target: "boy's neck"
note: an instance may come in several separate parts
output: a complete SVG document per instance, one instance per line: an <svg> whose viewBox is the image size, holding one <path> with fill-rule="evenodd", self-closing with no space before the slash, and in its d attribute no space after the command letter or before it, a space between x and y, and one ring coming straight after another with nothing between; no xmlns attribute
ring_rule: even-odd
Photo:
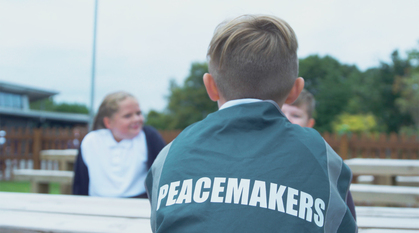
<svg viewBox="0 0 419 233"><path fill-rule="evenodd" d="M217 102L218 108L219 110L222 106L223 105L227 102L225 101L219 100Z"/></svg>

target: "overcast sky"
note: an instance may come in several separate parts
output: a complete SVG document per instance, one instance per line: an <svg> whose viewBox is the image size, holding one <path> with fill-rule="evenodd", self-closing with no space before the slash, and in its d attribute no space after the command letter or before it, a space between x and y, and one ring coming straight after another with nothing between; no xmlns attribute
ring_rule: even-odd
<svg viewBox="0 0 419 233"><path fill-rule="evenodd" d="M379 65L380 61L388 61L392 51L398 48L403 56L407 50L418 47L419 33L419 0L354 0L349 1L315 0L216 0L206 1L192 0L158 1L120 0L99 0L98 15L95 94L94 105L95 111L106 94L120 90L125 90L133 94L139 99L142 110L147 113L151 109L162 111L166 106L170 78L182 84L189 71L192 62L206 62L206 51L214 29L222 20L244 14L269 14L281 17L293 27L299 40L299 57L303 58L311 54L331 55L343 63L356 65L362 70ZM0 0L0 81L60 92L54 98L57 102L82 103L89 106L90 100L94 7L94 0Z"/></svg>

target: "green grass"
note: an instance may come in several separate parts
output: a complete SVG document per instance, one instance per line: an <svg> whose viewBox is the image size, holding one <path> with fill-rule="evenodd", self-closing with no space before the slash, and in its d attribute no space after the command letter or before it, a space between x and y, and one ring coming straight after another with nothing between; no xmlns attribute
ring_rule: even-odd
<svg viewBox="0 0 419 233"><path fill-rule="evenodd" d="M3 192L17 192L30 193L30 182L26 181L20 181L22 182L14 181L0 181L0 191ZM60 194L60 187L59 183L51 183L50 186L50 194Z"/></svg>

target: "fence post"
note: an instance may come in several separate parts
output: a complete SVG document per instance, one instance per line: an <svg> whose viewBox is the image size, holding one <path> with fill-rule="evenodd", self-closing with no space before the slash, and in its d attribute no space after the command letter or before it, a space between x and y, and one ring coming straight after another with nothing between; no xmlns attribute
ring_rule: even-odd
<svg viewBox="0 0 419 233"><path fill-rule="evenodd" d="M389 144L391 145L392 149L390 149L390 158L394 159L398 159L398 148L395 146L399 143L398 136L397 134L393 132L393 133L390 134Z"/></svg>
<svg viewBox="0 0 419 233"><path fill-rule="evenodd" d="M347 134L345 134L341 136L340 140L339 153L340 157L344 160L348 159L348 138Z"/></svg>
<svg viewBox="0 0 419 233"><path fill-rule="evenodd" d="M34 129L33 132L33 142L32 153L33 157L34 169L40 169L40 152L42 144L42 129L38 128L40 129Z"/></svg>

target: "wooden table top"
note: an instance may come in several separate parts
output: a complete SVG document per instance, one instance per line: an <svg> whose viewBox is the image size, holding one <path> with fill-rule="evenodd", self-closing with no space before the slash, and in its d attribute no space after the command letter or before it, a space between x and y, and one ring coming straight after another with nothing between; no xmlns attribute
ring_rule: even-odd
<svg viewBox="0 0 419 233"><path fill-rule="evenodd" d="M46 159L44 160L51 159L51 160L65 158L75 159L78 153L78 150L76 149L61 149L59 150L53 149L51 150L42 150L40 153L41 160L42 159Z"/></svg>
<svg viewBox="0 0 419 233"><path fill-rule="evenodd" d="M151 233L150 220L150 206L147 199L116 198L90 197L84 196L43 194L0 192L0 232L6 231L13 232L17 230L26 231L71 232L128 232ZM403 232L414 232L419 230L419 208L372 207L356 207L358 223L362 233L371 233L384 232L388 233Z"/></svg>
<svg viewBox="0 0 419 233"><path fill-rule="evenodd" d="M44 194L22 193L0 192L0 233L3 230L27 230L57 232L128 232L151 233L151 229L149 220L150 216L150 206L147 199L115 198L91 197L85 196Z"/></svg>
<svg viewBox="0 0 419 233"><path fill-rule="evenodd" d="M380 159L358 158L353 159L345 160L345 162L352 170L353 174L360 175L375 175L408 176L419 176L419 160L387 159Z"/></svg>

